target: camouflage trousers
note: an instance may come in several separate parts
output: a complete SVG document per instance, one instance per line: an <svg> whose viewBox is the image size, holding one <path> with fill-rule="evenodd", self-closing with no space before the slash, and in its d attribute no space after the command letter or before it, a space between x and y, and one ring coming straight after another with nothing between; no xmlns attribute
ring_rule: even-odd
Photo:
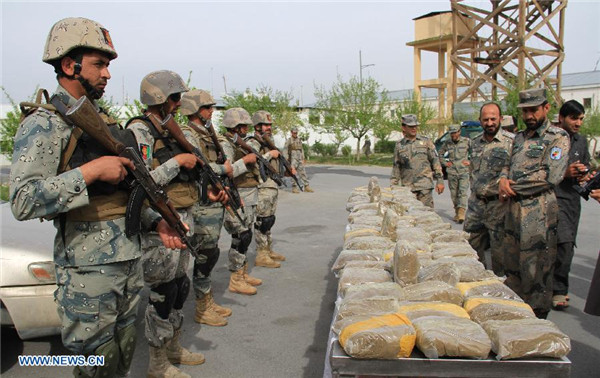
<svg viewBox="0 0 600 378"><path fill-rule="evenodd" d="M416 195L416 199L420 201L425 205L429 207L434 208L434 205L432 193L432 189L424 189L426 190L414 191L412 192Z"/></svg>
<svg viewBox="0 0 600 378"><path fill-rule="evenodd" d="M470 233L469 240L470 245L477 251L480 260L489 270L490 267L485 256L486 251L490 248L491 260L491 268L497 276L504 276L504 248L503 244L504 240L504 223L506 212L508 208L508 203L499 201L498 199L490 200L485 200L477 198L475 193L471 193L468 202L468 206L463 230Z"/></svg>
<svg viewBox="0 0 600 378"><path fill-rule="evenodd" d="M219 239L224 220L224 207L219 203L211 203L213 204L195 206L193 210L194 226L194 234L192 238L200 247L204 251L209 255L205 262L200 262L195 258L193 272L193 285L196 298L201 298L211 290L211 283L210 274L214 268L219 257L218 241Z"/></svg>
<svg viewBox="0 0 600 378"><path fill-rule="evenodd" d="M554 265L557 252L557 221L558 207L555 195L552 190L539 196L519 201L510 201L505 221L505 243L504 267L507 278L505 283L536 311L550 311L552 302Z"/></svg>
<svg viewBox="0 0 600 378"><path fill-rule="evenodd" d="M144 280L150 287L149 302L145 312L145 334L149 344L154 347L160 348L173 337L175 331L180 328L183 320L182 306L189 292L189 278L186 277L189 264L190 254L189 250L169 249L165 247L157 233L151 232L142 241L143 256L142 260ZM191 207L186 209L178 209L182 221L189 225L193 232L193 220Z"/></svg>
<svg viewBox="0 0 600 378"><path fill-rule="evenodd" d="M461 208L466 209L467 207L467 203L469 183L469 176L468 172L463 174L448 174L448 183L451 195L451 198L455 209Z"/></svg>
<svg viewBox="0 0 600 378"><path fill-rule="evenodd" d="M305 166L301 160L299 159L292 158L290 162L291 166L296 169L298 178L302 181L302 183L305 187L310 184L306 173ZM297 187L295 180L292 180L292 187Z"/></svg>
<svg viewBox="0 0 600 378"><path fill-rule="evenodd" d="M140 259L131 260L100 265L69 267L56 266L57 289L55 293L55 300L58 306L58 312L62 322L61 333L64 346L77 355L91 355L100 346L115 338L116 333L135 322L140 297L139 293L143 287L142 267Z"/></svg>
<svg viewBox="0 0 600 378"><path fill-rule="evenodd" d="M266 187L264 188L259 188L258 193L258 202L256 210L255 239L257 250L262 250L264 249L269 250L272 244L272 236L271 229L272 225L267 230L259 224L260 218L275 216L278 197L278 188Z"/></svg>
<svg viewBox="0 0 600 378"><path fill-rule="evenodd" d="M246 252L248 247L251 242L253 226L255 219L255 213L258 200L258 190L256 186L249 188L238 188L240 196L244 203L244 212L239 212L246 225L244 226L237 217L226 211L224 219L224 226L226 230L232 237L232 243L228 253L229 264L228 265L229 270L233 272L242 268L247 262Z"/></svg>

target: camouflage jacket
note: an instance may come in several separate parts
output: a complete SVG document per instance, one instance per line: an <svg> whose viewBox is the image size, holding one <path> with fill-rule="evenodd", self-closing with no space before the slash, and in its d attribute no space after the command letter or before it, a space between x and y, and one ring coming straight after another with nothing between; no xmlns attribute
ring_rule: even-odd
<svg viewBox="0 0 600 378"><path fill-rule="evenodd" d="M531 136L527 136L527 130L521 131L516 134L511 155L510 164L505 166L502 171L502 176L515 181L511 188L519 195L532 195L554 189L562 180L567 167L570 144L568 134L563 129L552 126L547 120L543 125L536 129Z"/></svg>
<svg viewBox="0 0 600 378"><path fill-rule="evenodd" d="M433 143L426 137L417 135L415 140L401 139L396 144L394 154L394 162L392 174L390 179L393 184L401 183L401 185L410 187L412 191L428 190L434 188L433 179L435 178L437 184L443 184L443 175L437 152Z"/></svg>
<svg viewBox="0 0 600 378"><path fill-rule="evenodd" d="M498 183L502 169L509 163L513 144L514 134L507 132L503 130L499 130L490 143L485 139L483 133L478 135L472 140L469 152L471 159L471 179L470 183L472 192L479 196L487 197L497 195L498 193Z"/></svg>
<svg viewBox="0 0 600 378"><path fill-rule="evenodd" d="M216 163L218 158L218 151L207 129L202 125L189 121L187 125L182 125L181 129L193 139L189 141L195 146L198 146L203 155L210 161L211 168L219 175L225 175L225 169L224 165ZM221 135L217 134L217 137L221 144L226 142L225 140Z"/></svg>
<svg viewBox="0 0 600 378"><path fill-rule="evenodd" d="M456 143L450 138L443 143L438 153L440 157L440 162L443 167L449 162L453 165L446 168L448 175L455 175L468 174L469 170L469 166L465 166L462 162L469 161L469 149L472 141L468 138L461 136Z"/></svg>
<svg viewBox="0 0 600 378"><path fill-rule="evenodd" d="M272 156L268 147L262 145L257 141L260 147L259 151L264 159L270 162L270 164L275 170L279 172L279 159L274 159ZM269 177L267 177L267 180L259 185L259 189L267 188L278 189L277 183Z"/></svg>
<svg viewBox="0 0 600 378"><path fill-rule="evenodd" d="M15 137L14 151L11 169L10 198L12 212L18 220L41 218L53 218L57 233L54 246L54 262L61 266L82 266L97 265L134 259L142 256L138 236L127 238L125 234L125 217L107 221L63 221L60 215L89 204L88 191L80 167L57 174L62 153L66 147L74 127L68 124L56 113L40 108L21 123ZM55 92L67 106L72 106L76 100L60 85ZM147 207L142 213L142 224L147 228L159 216Z"/></svg>
<svg viewBox="0 0 600 378"><path fill-rule="evenodd" d="M292 161L298 161L303 162L305 159L302 145L302 141L299 137L293 138L287 139L284 148L284 153L287 157L291 164Z"/></svg>

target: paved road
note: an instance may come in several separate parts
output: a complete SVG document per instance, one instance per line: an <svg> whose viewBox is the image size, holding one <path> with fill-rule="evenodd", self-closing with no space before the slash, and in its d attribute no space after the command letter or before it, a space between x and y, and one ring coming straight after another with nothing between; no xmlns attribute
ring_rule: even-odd
<svg viewBox="0 0 600 378"><path fill-rule="evenodd" d="M183 345L206 355L206 364L194 367L183 367L184 371L195 377L322 377L327 339L336 293L336 280L330 272L331 265L341 249L347 216L345 202L352 188L366 184L369 178L375 174L384 185L388 183L389 169L375 167L310 166L307 169L315 194L292 194L288 191L282 191L274 231L276 249L289 258L280 269L255 268L251 273L265 280L255 297L247 297L227 292L228 274L226 267L226 255L222 254L214 273L216 301L233 307L233 314L227 327L218 328L198 325L192 322L194 303L190 297L184 309L187 318L184 324ZM573 352L568 356L573 362L572 377L596 377L600 355L600 318L584 314L582 310L600 243L598 228L600 217L600 205L590 202L584 204L579 238L571 278L571 307L564 312L552 312L550 318L572 338ZM49 337L22 343L12 331L3 331L1 342L1 373L3 377L70 377L70 368L19 367L16 357L21 354L68 354L61 346L60 337ZM140 323L138 342L132 374L133 378L144 377L148 360L147 344L142 336L143 327ZM435 197L437 212L449 221L453 215L448 192ZM221 243L221 250L225 252L231 239L225 234Z"/></svg>

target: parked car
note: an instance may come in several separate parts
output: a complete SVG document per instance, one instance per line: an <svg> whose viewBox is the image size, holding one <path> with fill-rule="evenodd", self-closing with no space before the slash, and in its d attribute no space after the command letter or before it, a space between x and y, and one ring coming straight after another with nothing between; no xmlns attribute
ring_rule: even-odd
<svg viewBox="0 0 600 378"><path fill-rule="evenodd" d="M466 137L473 139L477 135L483 132L483 129L479 121L465 121L461 123L461 136ZM446 140L450 139L450 134L447 130L442 136L435 140L434 144L437 151L439 151L442 145ZM442 168L444 179L447 179L446 167L442 164Z"/></svg>
<svg viewBox="0 0 600 378"><path fill-rule="evenodd" d="M53 293L56 289L53 256L54 237L56 232L52 222L33 220L19 222L13 216L8 203L0 204L2 233L1 240L0 269L0 324L4 327L14 327L22 340L55 334L59 334L61 323L58 315Z"/></svg>

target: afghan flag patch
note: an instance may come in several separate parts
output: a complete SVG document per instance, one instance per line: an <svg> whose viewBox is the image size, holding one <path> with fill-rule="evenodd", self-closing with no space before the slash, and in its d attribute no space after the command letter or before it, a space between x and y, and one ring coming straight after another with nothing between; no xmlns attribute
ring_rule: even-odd
<svg viewBox="0 0 600 378"><path fill-rule="evenodd" d="M151 150L149 145L147 144L140 144L139 146L142 158L143 158L143 160L147 161L151 160Z"/></svg>
<svg viewBox="0 0 600 378"><path fill-rule="evenodd" d="M551 150L550 154L550 158L553 160L557 160L561 159L562 155L562 149L559 147L553 147Z"/></svg>

